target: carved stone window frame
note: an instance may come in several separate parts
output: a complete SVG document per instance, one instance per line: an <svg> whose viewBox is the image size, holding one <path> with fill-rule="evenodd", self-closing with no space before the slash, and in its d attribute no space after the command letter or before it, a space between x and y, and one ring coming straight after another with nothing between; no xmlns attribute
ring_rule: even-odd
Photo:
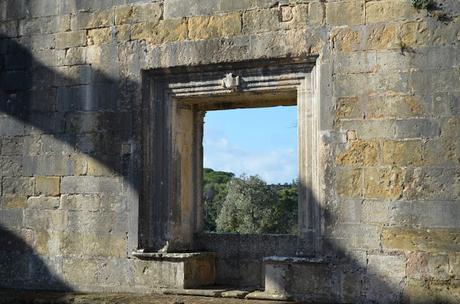
<svg viewBox="0 0 460 304"><path fill-rule="evenodd" d="M205 111L209 110L290 105L297 104L298 116L299 223L299 244L307 244L311 251L315 251L319 230L319 209L313 195L318 189L317 167L318 153L317 143L319 102L315 90L315 57L268 60L256 60L237 63L217 64L188 67L178 67L143 71L142 134L142 178L140 194L138 233L138 249L153 252L181 252L193 250L193 235L202 231L204 219L202 202L203 138L203 119ZM305 254L312 254L304 249L300 250Z"/></svg>

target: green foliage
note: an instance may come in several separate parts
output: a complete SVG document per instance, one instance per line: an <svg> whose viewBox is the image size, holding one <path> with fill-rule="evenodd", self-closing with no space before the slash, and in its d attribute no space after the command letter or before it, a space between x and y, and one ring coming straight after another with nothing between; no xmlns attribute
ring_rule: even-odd
<svg viewBox="0 0 460 304"><path fill-rule="evenodd" d="M274 202L278 201L277 193L258 177L247 177L243 176L240 178L233 178L228 185L228 192L220 213L217 219L217 232L224 232L239 233L243 234L254 233L259 234L273 232L274 228L275 212L272 207Z"/></svg>
<svg viewBox="0 0 460 304"><path fill-rule="evenodd" d="M437 4L433 1L435 0L411 0L412 5L416 8L419 9L425 9L429 10L435 7L436 5Z"/></svg>
<svg viewBox="0 0 460 304"><path fill-rule="evenodd" d="M298 191L297 182L292 182L291 184L279 185L270 185L277 193L278 199L278 204L274 205L275 215L275 229L276 233L288 234L293 234L297 233L298 209Z"/></svg>
<svg viewBox="0 0 460 304"><path fill-rule="evenodd" d="M205 167L203 179L203 192L205 219L205 231L214 232L224 232L248 234L260 234L264 233L291 234L297 233L297 221L298 205L297 182L286 184L268 185L257 176L235 178L233 173L216 171Z"/></svg>
<svg viewBox="0 0 460 304"><path fill-rule="evenodd" d="M263 180L256 176L243 176L239 178L233 178L228 184L227 194L221 208L216 221L216 228L217 232L222 232L246 234L285 233L296 233L295 229L297 220L297 190L295 186L291 185L267 185Z"/></svg>
<svg viewBox="0 0 460 304"><path fill-rule="evenodd" d="M227 194L227 183L233 178L234 174L233 173L211 170L213 169L204 168L203 185L203 196L204 204L205 220L204 227L205 231L216 231L216 223L217 217L222 207L223 202Z"/></svg>

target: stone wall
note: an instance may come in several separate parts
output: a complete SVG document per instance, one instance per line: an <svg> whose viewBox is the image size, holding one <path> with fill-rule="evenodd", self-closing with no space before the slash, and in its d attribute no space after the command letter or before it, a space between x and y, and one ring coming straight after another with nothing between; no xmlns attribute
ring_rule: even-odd
<svg viewBox="0 0 460 304"><path fill-rule="evenodd" d="M409 0L292 1L252 0L170 0L158 1L108 0L0 0L0 175L1 179L0 216L0 287L146 292L154 289L149 263L131 257L130 252L137 247L137 209L142 198L139 181L144 169L140 166L142 70L213 63L318 55L320 107L319 120L320 153L319 158L321 191L314 194L322 212L319 255L332 259L336 265L331 291L333 299L340 302L423 303L460 301L460 275L460 3L456 0L437 1L443 5L433 12L413 9Z"/></svg>

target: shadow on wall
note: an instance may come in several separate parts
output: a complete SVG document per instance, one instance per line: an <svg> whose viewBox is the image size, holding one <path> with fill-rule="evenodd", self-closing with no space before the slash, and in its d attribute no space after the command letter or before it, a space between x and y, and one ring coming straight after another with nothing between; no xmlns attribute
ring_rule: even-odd
<svg viewBox="0 0 460 304"><path fill-rule="evenodd" d="M133 119L139 111L130 93L140 99L136 92L139 84L108 76L94 69L88 64L84 64L51 68L41 63L52 65L58 57L35 59L28 49L10 39L0 36L0 111L1 137L19 141L17 145L22 147L18 169L11 177L38 176L44 175L75 176L88 173L81 169L81 160L88 161L96 160L109 170L113 176L122 176L138 191L138 181L133 177L142 175L135 163L136 155L127 153L123 147L125 143L139 142L140 130L140 122ZM20 238L3 227L1 231L2 247L9 251L2 251L0 263L7 266L0 270L1 287L18 288L40 288L54 290L71 290L55 273L63 273L58 269L50 269L58 265L63 265L57 256L39 257L22 238L27 239L33 244L34 229L43 229L43 227L29 227L27 213L23 226L9 218L6 224L18 228ZM375 303L389 298L393 301L400 301L399 286L391 286L377 273L370 273L366 266L366 258L358 259L342 250L340 244L324 243L336 266L330 269L323 296L333 301L346 302L350 299L361 299L365 303L370 292L375 294ZM19 253L9 250L14 247L22 248ZM308 279L310 283L318 282L319 277ZM251 250L238 254L255 254ZM64 72L75 77L63 76ZM219 248L206 248L215 250L219 253ZM328 221L335 221L329 216ZM239 268L244 265L233 265Z"/></svg>
<svg viewBox="0 0 460 304"><path fill-rule="evenodd" d="M127 200L122 194L138 187L135 175L134 143L141 132L133 132L133 117L138 117L133 99L137 97L137 83L118 78L118 69L113 78L92 68L90 64L61 65L68 60L55 50L37 53L35 58L25 46L12 39L0 34L0 179L2 183L2 196L0 200L0 244L0 287L33 289L70 290L54 273L61 275L64 260L60 251L64 247L62 239L53 237L61 234L70 239L82 230L78 225L84 225L73 219L75 226L66 226L72 219L57 221L48 217L60 212L66 216L62 206L31 204L26 198L38 194L32 185L32 176L61 176L61 193L104 193L111 197L101 197L101 208L120 214L116 223L109 223L104 226L114 227L122 232L118 234L127 237ZM65 190L62 183L66 177L70 179ZM41 258L33 249L40 247ZM10 248L22 248L19 253ZM58 267L51 270L47 265ZM26 36L22 41L27 42Z"/></svg>
<svg viewBox="0 0 460 304"><path fill-rule="evenodd" d="M47 258L39 256L37 252L35 252L30 243L32 239L31 231L26 229L14 232L7 229L0 225L0 288L6 288L19 289L23 288L32 289L48 289L64 291L70 291L73 289L68 285L57 275L60 271L55 268L62 264L62 257L53 257ZM0 215L0 219L5 220Z"/></svg>
<svg viewBox="0 0 460 304"><path fill-rule="evenodd" d="M7 148L20 151L10 151L10 170L1 169L3 178L17 179L25 177L53 175L62 176L75 176L88 174L88 162L97 161L109 170L99 174L106 176L121 176L136 192L139 187L138 177L142 176L142 169L138 166L140 154L130 146L140 142L140 106L139 83L120 78L118 71L111 77L93 69L89 63L49 68L58 58L50 51L50 57L35 59L25 47L0 34L0 137L9 141ZM61 253L39 256L32 248L37 245L34 236L36 229L53 229L53 227L38 227L30 224L30 219L22 209L9 209L2 203L0 213L0 247L0 287L9 288L62 290L72 290L57 274L62 273L62 269L53 268L63 264ZM321 279L327 287L320 292L332 302L395 303L403 301L404 278L391 276L391 272L386 270L385 261L380 261L381 268L368 267L369 257L364 253L348 251L345 243L341 244L334 241L323 240L324 253L332 262L328 276L304 278L303 286L318 286ZM101 192L110 192L111 183L115 183L115 178L107 183ZM227 249L214 248L209 243L201 246L218 252ZM329 224L334 222L333 214L323 214ZM394 258L405 260L404 256ZM244 245L239 240L238 247ZM245 255L242 250L237 255ZM63 76L64 72L72 77ZM17 217L9 216L17 213Z"/></svg>
<svg viewBox="0 0 460 304"><path fill-rule="evenodd" d="M129 96L125 98L129 101L123 103L121 91L127 94L137 90L135 84L117 79L93 69L90 64L83 64L62 66L52 69L42 64L57 65L59 60L63 60L63 53L56 53L49 49L48 57L35 60L29 50L10 39L0 36L0 110L4 115L0 116L2 127L0 136L12 137L19 136L26 136L25 140L33 140L24 152L23 176L56 174L65 176L80 175L84 169L77 167L85 160L77 159L78 154L84 154L100 162L114 173L128 177L127 170L126 155L131 153L130 148L122 151L124 143L130 143L137 135L132 133L133 117L135 117ZM47 163L55 163L53 168L46 168L46 163L42 161L45 154ZM62 155L70 156L66 160ZM76 77L64 76L63 73ZM119 57L117 53L111 55Z"/></svg>

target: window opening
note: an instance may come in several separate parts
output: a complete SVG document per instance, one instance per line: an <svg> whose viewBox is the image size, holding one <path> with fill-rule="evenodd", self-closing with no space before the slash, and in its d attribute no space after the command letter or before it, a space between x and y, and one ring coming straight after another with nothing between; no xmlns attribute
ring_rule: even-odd
<svg viewBox="0 0 460 304"><path fill-rule="evenodd" d="M204 232L255 234L298 234L298 192L297 119L297 105L258 108L209 111L204 116L204 158L203 181Z"/></svg>

